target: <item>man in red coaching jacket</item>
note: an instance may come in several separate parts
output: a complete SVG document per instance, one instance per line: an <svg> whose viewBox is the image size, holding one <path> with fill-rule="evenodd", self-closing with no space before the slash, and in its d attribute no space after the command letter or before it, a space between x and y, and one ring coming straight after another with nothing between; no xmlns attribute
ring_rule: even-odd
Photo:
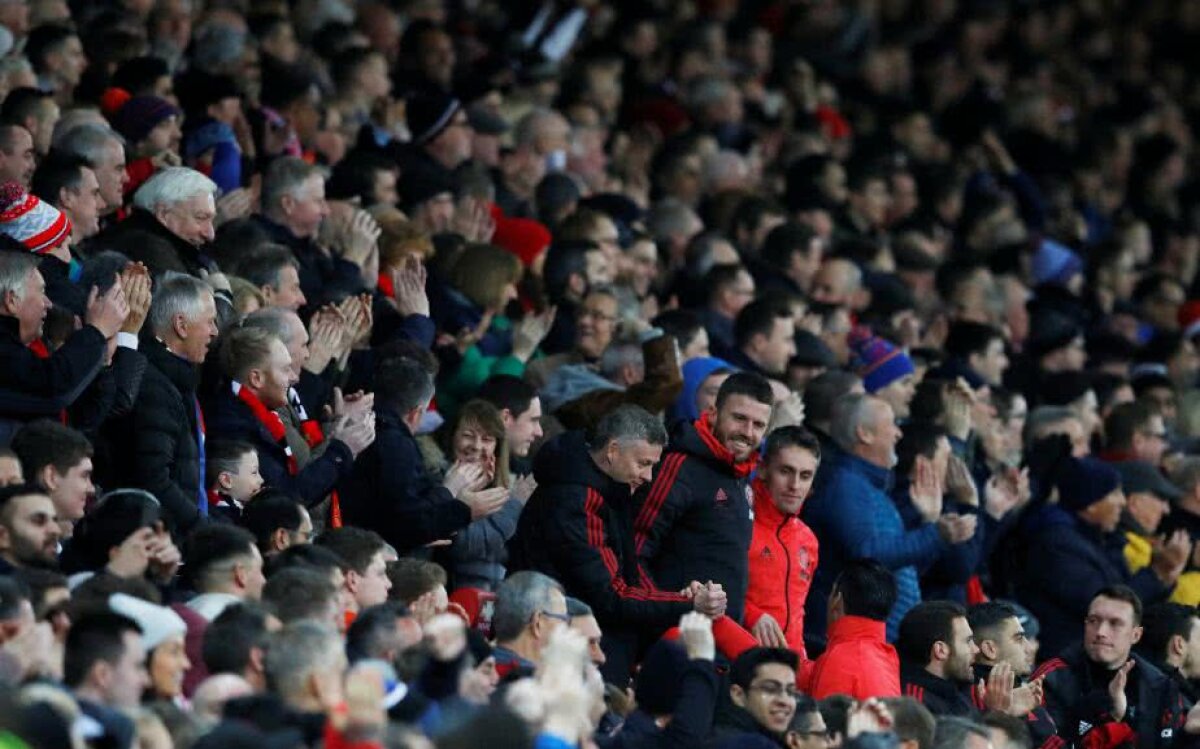
<svg viewBox="0 0 1200 749"><path fill-rule="evenodd" d="M748 558L749 578L745 607L745 622L762 646L793 649L803 661L807 660L803 637L805 601L818 560L818 542L816 536L799 517L800 510L810 491L820 459L820 448L816 438L801 426L786 426L773 431L767 439L764 460L753 483L753 528Z"/></svg>
<svg viewBox="0 0 1200 749"><path fill-rule="evenodd" d="M649 488L638 493L635 532L637 554L655 582L666 590L679 590L693 581L721 583L728 597L727 615L741 623L748 584L748 551L752 533L752 494L749 479L757 464L759 448L771 418L773 398L769 382L760 375L744 372L727 377L718 393L714 410L703 414L693 423L680 424Z"/></svg>

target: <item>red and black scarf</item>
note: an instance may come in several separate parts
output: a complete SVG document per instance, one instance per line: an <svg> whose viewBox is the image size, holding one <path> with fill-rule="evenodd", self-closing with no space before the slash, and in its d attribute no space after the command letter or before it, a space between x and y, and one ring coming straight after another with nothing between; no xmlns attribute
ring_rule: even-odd
<svg viewBox="0 0 1200 749"><path fill-rule="evenodd" d="M301 433L310 448L315 449L325 441L325 436L318 420L309 418L297 392L294 388L289 388L288 397L300 420ZM333 490L330 494L330 513L329 526L335 528L342 527L342 518L340 510L340 499L337 491Z"/></svg>
<svg viewBox="0 0 1200 749"><path fill-rule="evenodd" d="M232 391L237 398L248 407L256 419L267 431L271 437L284 452L286 456L288 473L294 476L298 471L298 464L294 455L286 440L286 430L282 420L277 414L266 407L256 395L236 381L232 381L231 385Z"/></svg>
<svg viewBox="0 0 1200 749"><path fill-rule="evenodd" d="M717 459L729 465L735 475L739 478L747 478L757 466L759 455L757 450L753 452L747 460L740 462L736 461L732 452L719 441L712 431L709 412L705 412L694 422L694 426L701 440Z"/></svg>

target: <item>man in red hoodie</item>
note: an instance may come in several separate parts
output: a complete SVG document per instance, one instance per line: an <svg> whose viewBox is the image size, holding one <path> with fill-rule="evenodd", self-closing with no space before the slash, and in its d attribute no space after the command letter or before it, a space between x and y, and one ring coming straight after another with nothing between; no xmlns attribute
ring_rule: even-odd
<svg viewBox="0 0 1200 749"><path fill-rule="evenodd" d="M845 694L859 700L875 697L900 696L899 659L895 649L886 642L886 620L896 600L896 586L893 573L879 562L867 559L848 562L834 584L829 603L828 643L826 650L805 673L811 675L808 684L800 684L813 698L819 700L834 694Z"/></svg>
<svg viewBox="0 0 1200 749"><path fill-rule="evenodd" d="M818 560L818 542L816 536L798 516L811 488L820 460L820 447L816 438L802 426L786 426L773 431L767 439L763 465L752 483L753 495L753 527L749 553L749 582L746 595L745 622L762 646L789 648L799 655L802 661L807 660L803 637L805 601Z"/></svg>

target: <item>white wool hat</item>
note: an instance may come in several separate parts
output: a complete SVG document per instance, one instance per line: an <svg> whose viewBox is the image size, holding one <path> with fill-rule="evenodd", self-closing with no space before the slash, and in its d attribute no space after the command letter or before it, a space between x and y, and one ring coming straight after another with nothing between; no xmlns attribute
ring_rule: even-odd
<svg viewBox="0 0 1200 749"><path fill-rule="evenodd" d="M142 639L147 654L172 636L186 636L187 626L183 619L173 610L123 593L114 593L108 600L109 608L113 611L128 617L136 622L142 630Z"/></svg>

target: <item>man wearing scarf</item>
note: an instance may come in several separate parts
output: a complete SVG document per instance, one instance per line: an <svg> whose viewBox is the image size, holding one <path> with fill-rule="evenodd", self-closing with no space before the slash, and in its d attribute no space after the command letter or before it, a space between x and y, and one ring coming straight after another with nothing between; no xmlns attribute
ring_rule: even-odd
<svg viewBox="0 0 1200 749"><path fill-rule="evenodd" d="M714 410L701 415L694 423L683 423L674 436L649 488L641 490L635 499L638 509L635 525L636 552L660 588L679 591L691 581L721 583L728 596L728 616L741 623L748 584L748 557L753 519L750 477L757 464L759 447L770 421L773 399L770 384L760 375L742 372L729 377L719 389Z"/></svg>

